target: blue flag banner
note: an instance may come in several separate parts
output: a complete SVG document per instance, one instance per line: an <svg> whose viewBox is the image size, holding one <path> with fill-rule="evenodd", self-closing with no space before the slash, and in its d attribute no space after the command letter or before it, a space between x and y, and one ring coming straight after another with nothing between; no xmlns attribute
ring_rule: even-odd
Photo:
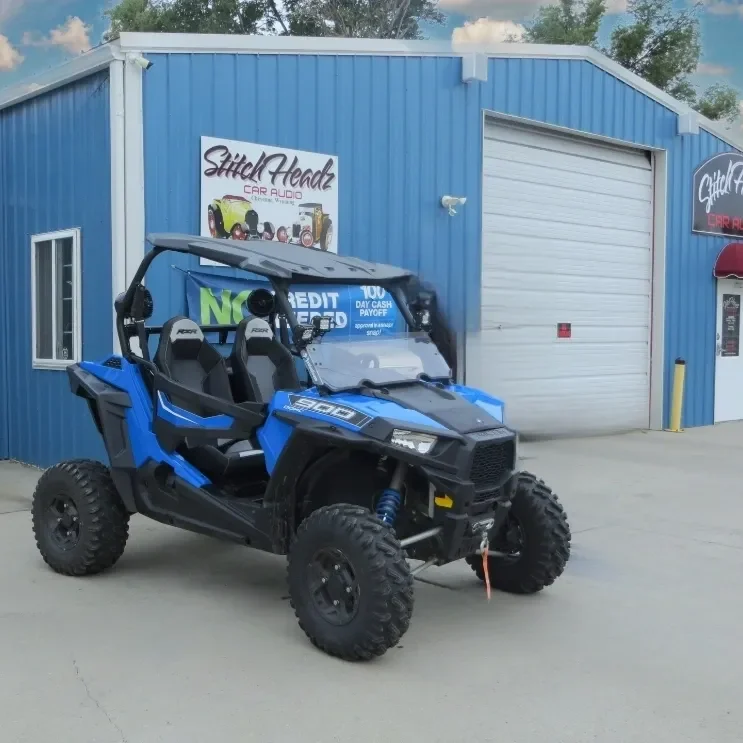
<svg viewBox="0 0 743 743"><path fill-rule="evenodd" d="M290 292L289 300L300 323L309 323L315 315L331 316L337 329L333 334L336 338L342 333L347 336L378 336L405 331L404 321L394 300L381 286L341 286L312 284L307 286L295 285ZM270 284L264 280L241 279L219 275L195 272L188 272L186 276L186 295L188 314L191 319L202 325L227 325L239 323L248 313L246 303L251 292L257 288L270 288Z"/></svg>

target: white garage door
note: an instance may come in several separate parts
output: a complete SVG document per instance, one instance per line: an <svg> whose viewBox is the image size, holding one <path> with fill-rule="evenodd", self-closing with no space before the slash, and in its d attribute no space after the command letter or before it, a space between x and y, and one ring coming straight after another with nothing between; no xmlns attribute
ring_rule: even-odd
<svg viewBox="0 0 743 743"><path fill-rule="evenodd" d="M508 423L527 435L579 434L649 427L653 173L647 153L615 148L591 141L488 121L485 131L484 155L481 331L467 338L466 382L504 398Z"/></svg>

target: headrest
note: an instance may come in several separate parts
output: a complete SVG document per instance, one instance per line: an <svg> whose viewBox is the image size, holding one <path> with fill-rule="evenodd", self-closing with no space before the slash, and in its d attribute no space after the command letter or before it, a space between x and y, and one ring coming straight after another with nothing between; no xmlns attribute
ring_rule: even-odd
<svg viewBox="0 0 743 743"><path fill-rule="evenodd" d="M273 332L269 323L267 320L249 314L243 321L245 329L244 332L246 341L248 342L254 339L266 338L267 339L273 339Z"/></svg>
<svg viewBox="0 0 743 743"><path fill-rule="evenodd" d="M197 341L202 342L204 339L204 335L198 324L193 320L184 317L174 321L169 330L169 339L171 343L175 343L179 341Z"/></svg>

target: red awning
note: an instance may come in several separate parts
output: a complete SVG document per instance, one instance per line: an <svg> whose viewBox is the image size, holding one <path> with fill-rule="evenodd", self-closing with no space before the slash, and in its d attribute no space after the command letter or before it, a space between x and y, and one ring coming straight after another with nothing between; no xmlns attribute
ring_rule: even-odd
<svg viewBox="0 0 743 743"><path fill-rule="evenodd" d="M720 252L717 257L714 268L714 276L717 278L734 278L743 279L743 243L728 243Z"/></svg>

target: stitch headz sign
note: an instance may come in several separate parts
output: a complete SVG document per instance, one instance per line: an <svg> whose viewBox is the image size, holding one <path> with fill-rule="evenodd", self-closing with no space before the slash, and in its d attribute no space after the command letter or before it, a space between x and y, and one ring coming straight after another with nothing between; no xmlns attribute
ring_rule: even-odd
<svg viewBox="0 0 743 743"><path fill-rule="evenodd" d="M729 152L713 156L700 165L694 173L693 186L693 221L692 232L702 234L733 236L743 236L743 155L737 153Z"/></svg>

